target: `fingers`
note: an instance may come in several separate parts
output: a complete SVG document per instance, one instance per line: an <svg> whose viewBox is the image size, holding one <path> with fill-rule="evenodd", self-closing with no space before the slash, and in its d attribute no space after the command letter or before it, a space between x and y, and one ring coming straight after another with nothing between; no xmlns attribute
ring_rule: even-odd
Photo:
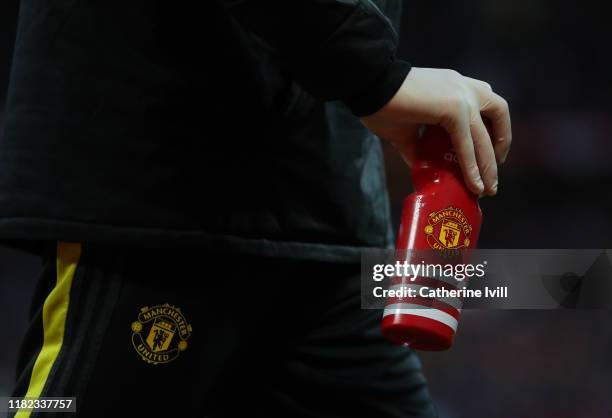
<svg viewBox="0 0 612 418"><path fill-rule="evenodd" d="M474 108L474 120L472 124L472 134L481 176L485 185L485 194L492 195L496 194L498 182L497 175L497 163L504 163L509 151L512 139L510 117L508 104L505 99L493 92L491 86L485 82L467 77L465 77L468 82L474 89L478 98L479 105L477 111ZM488 119L491 123L492 131L490 136L479 114Z"/></svg>
<svg viewBox="0 0 612 418"><path fill-rule="evenodd" d="M472 116L471 130L477 162L482 180L484 184L484 194L493 195L497 194L498 180L498 176L496 159L494 149L488 132L481 118L479 112Z"/></svg>
<svg viewBox="0 0 612 418"><path fill-rule="evenodd" d="M474 143L470 126L470 110L467 104L460 101L453 106L454 112L442 121L442 125L449 134L463 175L466 186L475 194L480 195L484 192L484 184L480 174L480 170L477 162Z"/></svg>
<svg viewBox="0 0 612 418"><path fill-rule="evenodd" d="M480 112L491 121L493 130L493 145L497 161L501 164L505 161L509 152L512 139L511 123L508 104L505 99L490 91L486 97L481 106Z"/></svg>
<svg viewBox="0 0 612 418"><path fill-rule="evenodd" d="M509 152L512 139L511 124L508 102L503 98L493 92L491 87L488 83L468 77L464 77L475 89L479 98L480 104L480 113L492 122L493 134L492 141L496 159L498 163L502 164L505 160Z"/></svg>

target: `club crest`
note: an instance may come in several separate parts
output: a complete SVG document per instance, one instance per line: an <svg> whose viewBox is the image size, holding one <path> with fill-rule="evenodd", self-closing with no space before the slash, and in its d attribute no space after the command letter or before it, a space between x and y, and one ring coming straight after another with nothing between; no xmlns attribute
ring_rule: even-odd
<svg viewBox="0 0 612 418"><path fill-rule="evenodd" d="M436 250L451 250L460 249L464 247L469 247L472 228L462 210L451 206L446 208L429 214L428 219L428 223L424 229L430 247Z"/></svg>
<svg viewBox="0 0 612 418"><path fill-rule="evenodd" d="M192 332L192 328L185 318L180 309L166 303L166 304L142 308L136 321L131 324L132 334L132 343L136 351L144 361L156 365L170 362L176 359L180 353L186 350L188 346L187 342Z"/></svg>

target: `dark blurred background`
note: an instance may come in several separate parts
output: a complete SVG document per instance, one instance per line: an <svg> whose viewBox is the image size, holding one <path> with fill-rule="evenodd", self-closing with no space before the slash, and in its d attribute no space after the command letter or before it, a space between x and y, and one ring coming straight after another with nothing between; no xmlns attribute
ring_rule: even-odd
<svg viewBox="0 0 612 418"><path fill-rule="evenodd" d="M499 196L481 200L484 222L479 245L484 248L612 248L612 120L611 107L612 93L609 17L603 1L502 0L490 1L405 0L400 55L416 66L452 68L464 74L487 81L510 102L514 136L513 149L500 174ZM517 417L591 418L612 417L612 311L465 311L455 345L449 352L422 354L422 361L442 418ZM0 311L4 317L0 350L0 397L8 394L12 385L16 350L25 328L27 307L39 266L37 260L11 250L0 248ZM16 0L2 0L0 9L0 124L9 69L17 10ZM407 169L392 150L386 149L388 180L396 222L403 197L412 191Z"/></svg>

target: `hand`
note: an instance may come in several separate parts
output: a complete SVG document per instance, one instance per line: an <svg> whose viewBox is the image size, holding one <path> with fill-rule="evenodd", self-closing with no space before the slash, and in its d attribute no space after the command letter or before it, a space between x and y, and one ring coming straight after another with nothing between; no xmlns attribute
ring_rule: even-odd
<svg viewBox="0 0 612 418"><path fill-rule="evenodd" d="M394 97L383 108L371 115L360 119L365 126L376 135L391 142L398 150L409 165L413 162L420 124L440 125L449 133L467 186L475 194L495 195L498 187L497 163L503 163L509 151L511 140L511 125L508 104L504 99L493 92L490 85L482 81L463 76L454 70L421 68L413 67ZM491 120L493 138L491 139L482 119L481 115Z"/></svg>

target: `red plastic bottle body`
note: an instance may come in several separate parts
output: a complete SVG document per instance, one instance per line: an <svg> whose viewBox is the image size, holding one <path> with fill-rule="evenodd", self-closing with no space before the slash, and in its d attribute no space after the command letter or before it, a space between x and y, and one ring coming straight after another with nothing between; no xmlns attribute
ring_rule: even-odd
<svg viewBox="0 0 612 418"><path fill-rule="evenodd" d="M456 156L452 149L450 138L441 127L428 126L419 143L417 158L411 172L415 192L405 198L396 246L399 262L406 261L411 264L463 264L469 261L469 250L475 248L481 224L482 216L477 197L465 186ZM419 291L423 286L427 290L435 288L458 289L462 287L462 282L434 274L423 275L416 277L394 277L390 284L390 288L406 287L414 289L417 296L388 298L382 322L382 333L390 341L423 350L444 350L451 347L457 327L462 303L461 298L441 298L423 297Z"/></svg>

